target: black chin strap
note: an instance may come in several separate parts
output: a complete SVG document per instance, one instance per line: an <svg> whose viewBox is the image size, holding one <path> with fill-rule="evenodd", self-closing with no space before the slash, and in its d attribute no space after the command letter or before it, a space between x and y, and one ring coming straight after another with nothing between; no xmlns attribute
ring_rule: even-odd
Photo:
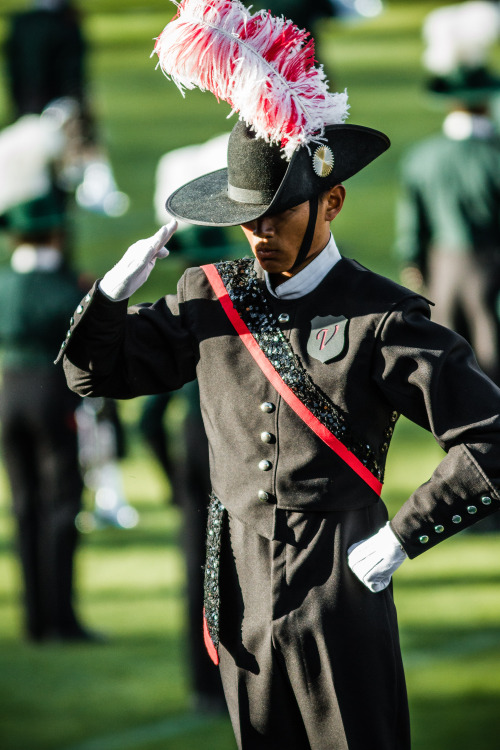
<svg viewBox="0 0 500 750"><path fill-rule="evenodd" d="M296 259L290 271L300 266L305 260L310 250L315 230L318 213L319 202L318 195L314 195L309 201L309 221Z"/></svg>

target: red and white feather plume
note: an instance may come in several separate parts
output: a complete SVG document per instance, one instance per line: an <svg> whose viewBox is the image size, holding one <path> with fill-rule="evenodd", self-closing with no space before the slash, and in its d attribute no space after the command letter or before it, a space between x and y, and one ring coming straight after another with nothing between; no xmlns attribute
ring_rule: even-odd
<svg viewBox="0 0 500 750"><path fill-rule="evenodd" d="M282 147L288 160L299 145L322 141L325 125L343 123L348 114L347 93L330 93L322 66L315 66L314 42L307 31L300 29L291 21L264 11L253 14L238 0L172 0L178 7L178 13L157 39L153 53L158 55L158 64L166 76L173 80L184 96L184 89L198 88L211 91L218 99L228 102L234 112L254 130L257 136Z"/></svg>

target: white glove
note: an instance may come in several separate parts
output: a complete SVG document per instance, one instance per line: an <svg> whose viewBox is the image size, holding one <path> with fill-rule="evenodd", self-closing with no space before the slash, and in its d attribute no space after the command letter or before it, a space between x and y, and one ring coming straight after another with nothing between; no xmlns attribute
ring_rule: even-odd
<svg viewBox="0 0 500 750"><path fill-rule="evenodd" d="M364 585L373 592L380 592L389 585L392 575L407 557L398 540L392 531L388 523L373 536L351 546L348 550L348 564L351 569Z"/></svg>
<svg viewBox="0 0 500 750"><path fill-rule="evenodd" d="M127 299L142 286L149 276L158 258L166 258L169 253L165 245L177 228L177 222L173 220L164 226L152 237L138 241L129 247L121 259L111 270L106 273L99 285L99 290L111 300L118 301Z"/></svg>

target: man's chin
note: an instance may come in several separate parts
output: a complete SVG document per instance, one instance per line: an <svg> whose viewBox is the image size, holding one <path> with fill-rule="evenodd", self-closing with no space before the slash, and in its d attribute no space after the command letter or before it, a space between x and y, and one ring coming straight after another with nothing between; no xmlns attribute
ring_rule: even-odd
<svg viewBox="0 0 500 750"><path fill-rule="evenodd" d="M257 259L261 267L270 274L284 274L289 270L286 266L287 264L283 263L283 261L276 257L268 257L257 254Z"/></svg>

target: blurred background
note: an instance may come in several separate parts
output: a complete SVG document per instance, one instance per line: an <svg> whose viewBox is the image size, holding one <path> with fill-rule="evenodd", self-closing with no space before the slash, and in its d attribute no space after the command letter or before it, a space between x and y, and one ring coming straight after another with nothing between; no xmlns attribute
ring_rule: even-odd
<svg viewBox="0 0 500 750"><path fill-rule="evenodd" d="M107 522L96 515L95 488L87 482L82 495L87 516L80 517L82 532L75 572L77 607L87 625L105 634L107 642L35 643L22 638L21 570L14 549L15 526L4 468L0 474L0 747L4 750L188 750L230 750L236 746L225 713L193 708L189 661L186 559L181 542L184 516L164 471L151 454L140 428L144 399L116 405L127 448L118 455L124 503L135 511L125 523ZM160 73L150 55L156 38L176 10L167 0L77 0L88 50L86 60L89 102L116 187L128 200L114 215L87 209L75 201L68 210L71 227L71 264L90 279L102 276L133 241L153 234L159 224L154 208L155 176L160 158L168 151L204 141L229 131L235 120L225 120L230 108L196 89L182 98L177 88ZM500 731L500 561L498 532L461 534L406 565L396 574L395 589L408 682L415 750L497 750ZM431 10L446 3L388 0L382 4L359 3L357 13L315 18L313 30L333 90L349 90L350 121L386 131L393 144L388 153L347 184L347 200L333 230L342 253L398 281L401 269L394 253L399 164L411 144L440 129L444 111L428 99L424 90L422 21ZM402 419L398 424L388 462L384 497L392 515L416 486L428 478L442 455L430 436ZM157 267L135 301L151 301L174 290L187 260L181 249ZM183 449L182 430L188 407L184 396L172 396L162 417L173 462ZM3 51L0 57L0 129L14 122ZM8 36L10 14L31 7L27 0L2 0L0 12L0 50ZM243 249L237 228L225 239L234 255ZM0 235L0 263L9 265L9 246L5 233ZM500 63L500 49L493 48L491 61Z"/></svg>

